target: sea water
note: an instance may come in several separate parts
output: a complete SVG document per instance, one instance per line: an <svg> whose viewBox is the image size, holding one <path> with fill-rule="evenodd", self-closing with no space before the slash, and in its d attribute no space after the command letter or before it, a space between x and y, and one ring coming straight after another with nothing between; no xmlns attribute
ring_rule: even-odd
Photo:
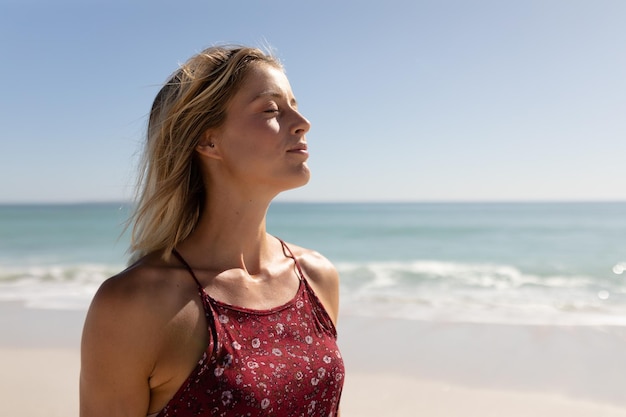
<svg viewBox="0 0 626 417"><path fill-rule="evenodd" d="M440 321L539 324L626 325L626 203L281 203L271 205L268 215L268 231L284 240L319 251L334 263L341 277L341 311L348 315ZM0 301L17 301L30 308L86 309L101 281L125 268L127 261L128 233L123 233L123 225L129 214L128 204L104 204L0 206Z"/></svg>

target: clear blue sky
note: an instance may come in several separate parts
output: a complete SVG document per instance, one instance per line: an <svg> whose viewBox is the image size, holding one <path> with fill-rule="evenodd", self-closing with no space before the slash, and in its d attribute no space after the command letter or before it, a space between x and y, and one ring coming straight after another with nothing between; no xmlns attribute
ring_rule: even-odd
<svg viewBox="0 0 626 417"><path fill-rule="evenodd" d="M0 202L46 202L119 200L131 197L137 158L151 102L160 85L178 64L208 45L223 42L273 46L285 66L302 111L313 123L309 138L313 178L307 187L284 194L286 200L626 200L626 2L622 0L452 1L448 0L322 1L147 1L58 1L2 0L0 7L0 79Z"/></svg>

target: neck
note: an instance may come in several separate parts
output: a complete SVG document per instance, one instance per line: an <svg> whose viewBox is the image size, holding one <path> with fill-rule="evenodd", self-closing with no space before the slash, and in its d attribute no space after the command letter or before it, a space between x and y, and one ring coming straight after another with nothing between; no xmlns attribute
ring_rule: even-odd
<svg viewBox="0 0 626 417"><path fill-rule="evenodd" d="M272 243L266 231L266 215L271 199L256 199L244 198L233 193L214 193L206 202L195 231L178 247L189 256L195 266L202 268L223 270L237 268L241 268L252 274L256 274L263 270L265 262L270 258L270 250Z"/></svg>

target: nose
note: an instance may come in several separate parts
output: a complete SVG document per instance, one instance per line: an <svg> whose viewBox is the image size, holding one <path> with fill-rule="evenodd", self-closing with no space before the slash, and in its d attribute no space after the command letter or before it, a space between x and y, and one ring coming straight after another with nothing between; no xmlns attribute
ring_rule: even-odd
<svg viewBox="0 0 626 417"><path fill-rule="evenodd" d="M307 133L311 128L311 124L308 119L307 119L300 113L296 110L294 110L295 119L293 124L292 133L298 135L303 135Z"/></svg>

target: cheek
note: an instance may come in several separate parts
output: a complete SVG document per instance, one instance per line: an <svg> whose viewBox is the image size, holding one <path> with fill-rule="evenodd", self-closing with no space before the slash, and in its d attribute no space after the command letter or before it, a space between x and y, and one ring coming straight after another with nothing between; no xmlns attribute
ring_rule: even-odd
<svg viewBox="0 0 626 417"><path fill-rule="evenodd" d="M246 122L242 121L232 124L224 131L223 140L224 157L230 161L243 160L250 162L256 158L266 159L271 155L281 151L283 145L281 141L281 127L279 121L275 118L270 119L254 120Z"/></svg>
<svg viewBox="0 0 626 417"><path fill-rule="evenodd" d="M254 152L261 154L265 154L274 152L281 146L280 135L280 127L278 123L274 121L267 121L262 124L256 125L254 129L250 129L242 133L239 137L237 142L239 149Z"/></svg>
<svg viewBox="0 0 626 417"><path fill-rule="evenodd" d="M268 159L268 146L263 146L264 142L258 135L239 135L228 138L228 142L223 149L223 159L226 164L238 170L243 170L250 169L254 166L257 166L264 161Z"/></svg>

